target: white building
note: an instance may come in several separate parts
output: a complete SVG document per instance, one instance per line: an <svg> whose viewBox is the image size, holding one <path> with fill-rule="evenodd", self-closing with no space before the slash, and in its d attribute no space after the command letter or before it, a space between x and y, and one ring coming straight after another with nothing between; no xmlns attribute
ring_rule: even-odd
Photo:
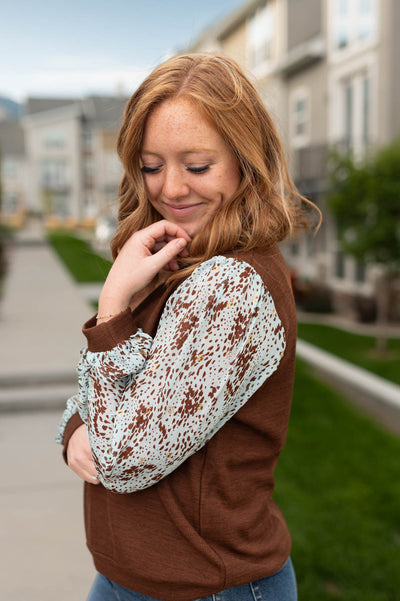
<svg viewBox="0 0 400 601"><path fill-rule="evenodd" d="M40 213L55 221L72 223L93 222L96 217L111 210L111 205L115 202L122 171L116 151L117 136L127 98L103 97L92 96L83 100L69 99L27 99L24 115L19 122L4 122L0 127L0 140L3 144L2 163L2 184L7 190L3 203L3 213L12 214L14 208ZM24 172L16 174L16 180L24 189L18 197L18 201L12 202L10 186L5 179L15 161L11 146L16 134L10 135L15 128L19 130L20 143L18 148L20 163L24 165Z"/></svg>

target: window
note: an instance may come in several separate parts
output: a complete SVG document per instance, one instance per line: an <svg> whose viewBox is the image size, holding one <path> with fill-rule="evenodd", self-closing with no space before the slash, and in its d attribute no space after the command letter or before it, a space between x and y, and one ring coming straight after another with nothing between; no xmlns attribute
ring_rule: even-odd
<svg viewBox="0 0 400 601"><path fill-rule="evenodd" d="M17 193L5 191L4 194L2 202L2 209L5 214L12 214L17 212L18 210L18 198L16 194Z"/></svg>
<svg viewBox="0 0 400 601"><path fill-rule="evenodd" d="M84 182L86 186L91 187L94 183L94 178L95 172L93 160L87 159L84 162Z"/></svg>
<svg viewBox="0 0 400 601"><path fill-rule="evenodd" d="M349 6L346 0L337 1L335 20L336 29L335 34L335 43L338 48L343 48L347 46L349 42L350 38L349 15Z"/></svg>
<svg viewBox="0 0 400 601"><path fill-rule="evenodd" d="M366 148L370 141L370 78L364 75L362 84L363 88L363 128L362 132L363 144Z"/></svg>
<svg viewBox="0 0 400 601"><path fill-rule="evenodd" d="M84 130L82 135L83 147L86 152L91 152L93 151L94 143L94 139L93 132L92 132L88 130Z"/></svg>
<svg viewBox="0 0 400 601"><path fill-rule="evenodd" d="M291 96L291 141L293 146L296 147L306 146L309 142L310 132L310 117L311 113L310 108L310 96L307 88L301 87L294 91Z"/></svg>
<svg viewBox="0 0 400 601"><path fill-rule="evenodd" d="M357 35L358 39L367 39L373 36L375 32L375 0L359 0L359 24L357 30Z"/></svg>
<svg viewBox="0 0 400 601"><path fill-rule="evenodd" d="M17 178L18 172L18 164L16 160L12 158L8 157L3 159L2 164L2 170L4 177L8 178L13 179Z"/></svg>
<svg viewBox="0 0 400 601"><path fill-rule="evenodd" d="M64 132L57 130L49 130L43 133L43 144L46 149L60 149L66 147L66 138Z"/></svg>
<svg viewBox="0 0 400 601"><path fill-rule="evenodd" d="M338 49L343 49L358 41L370 40L375 36L377 27L377 9L376 0L332 0L333 12L333 29L334 47Z"/></svg>
<svg viewBox="0 0 400 601"><path fill-rule="evenodd" d="M44 160L41 165L41 183L43 188L48 189L58 189L68 187L69 183L70 183L69 166L65 161L56 161Z"/></svg>
<svg viewBox="0 0 400 601"><path fill-rule="evenodd" d="M272 48L274 24L273 17L273 10L271 2L267 2L264 6L259 8L249 22L248 40L249 48L249 58L250 68L255 68L267 64L272 58L273 52Z"/></svg>
<svg viewBox="0 0 400 601"><path fill-rule="evenodd" d="M353 146L353 86L351 81L345 83L344 88L344 135L345 149L347 152L351 150Z"/></svg>
<svg viewBox="0 0 400 601"><path fill-rule="evenodd" d="M364 283L366 280L366 267L365 263L361 261L357 261L355 267L355 278L356 282L360 283Z"/></svg>
<svg viewBox="0 0 400 601"><path fill-rule="evenodd" d="M345 259L344 255L342 251L337 251L335 257L336 262L335 269L335 274L337 278L343 279L345 276Z"/></svg>
<svg viewBox="0 0 400 601"><path fill-rule="evenodd" d="M340 151L348 153L353 152L361 156L368 148L371 142L372 132L371 133L372 113L371 99L372 91L372 75L366 70L362 70L341 81L340 95L339 99L341 107L340 131L338 131L338 137L341 141Z"/></svg>
<svg viewBox="0 0 400 601"><path fill-rule="evenodd" d="M66 194L57 192L52 194L51 201L51 212L56 215L60 217L65 217L70 214L69 207L69 198Z"/></svg>

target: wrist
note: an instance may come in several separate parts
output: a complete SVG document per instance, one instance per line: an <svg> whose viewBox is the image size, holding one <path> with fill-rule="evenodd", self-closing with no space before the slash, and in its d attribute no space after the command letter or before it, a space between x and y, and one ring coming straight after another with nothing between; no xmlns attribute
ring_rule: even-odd
<svg viewBox="0 0 400 601"><path fill-rule="evenodd" d="M99 311L96 316L97 324L102 323L104 323L108 321L114 317L123 313L127 308L126 306L126 308L120 311L113 313L106 314L102 313Z"/></svg>
<svg viewBox="0 0 400 601"><path fill-rule="evenodd" d="M128 300L117 299L105 296L101 294L99 299L97 317L97 323L103 323L107 321L113 317L123 312L128 308L129 304Z"/></svg>

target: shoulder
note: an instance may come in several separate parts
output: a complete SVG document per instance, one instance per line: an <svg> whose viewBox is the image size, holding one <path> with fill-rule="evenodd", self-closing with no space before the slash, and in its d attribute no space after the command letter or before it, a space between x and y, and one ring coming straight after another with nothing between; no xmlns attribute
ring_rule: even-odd
<svg viewBox="0 0 400 601"><path fill-rule="evenodd" d="M236 296L242 294L245 290L263 287L263 281L261 276L253 266L242 258L222 255L217 255L201 263L183 283L179 287L177 291L181 294L191 291L201 295L212 293L214 297L222 297L234 293Z"/></svg>
<svg viewBox="0 0 400 601"><path fill-rule="evenodd" d="M255 269L247 262L237 258L220 255L216 255L198 266L175 290L169 298L166 307L182 313L196 308L198 312L218 312L225 308L234 307L238 310L251 307L256 303L255 299L260 299L265 296L269 296L262 279Z"/></svg>

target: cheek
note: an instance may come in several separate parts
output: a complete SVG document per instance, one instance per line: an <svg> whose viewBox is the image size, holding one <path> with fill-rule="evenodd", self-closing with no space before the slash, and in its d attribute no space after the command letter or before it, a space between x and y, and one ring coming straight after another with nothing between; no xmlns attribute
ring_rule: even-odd
<svg viewBox="0 0 400 601"><path fill-rule="evenodd" d="M146 190L149 199L152 200L156 200L156 199L158 195L158 187L157 183L154 179L152 180L144 179L145 190Z"/></svg>
<svg viewBox="0 0 400 601"><path fill-rule="evenodd" d="M229 171L221 176L218 186L216 187L216 191L218 191L224 200L230 199L235 193L239 186L240 182L240 177L239 172L235 171Z"/></svg>

